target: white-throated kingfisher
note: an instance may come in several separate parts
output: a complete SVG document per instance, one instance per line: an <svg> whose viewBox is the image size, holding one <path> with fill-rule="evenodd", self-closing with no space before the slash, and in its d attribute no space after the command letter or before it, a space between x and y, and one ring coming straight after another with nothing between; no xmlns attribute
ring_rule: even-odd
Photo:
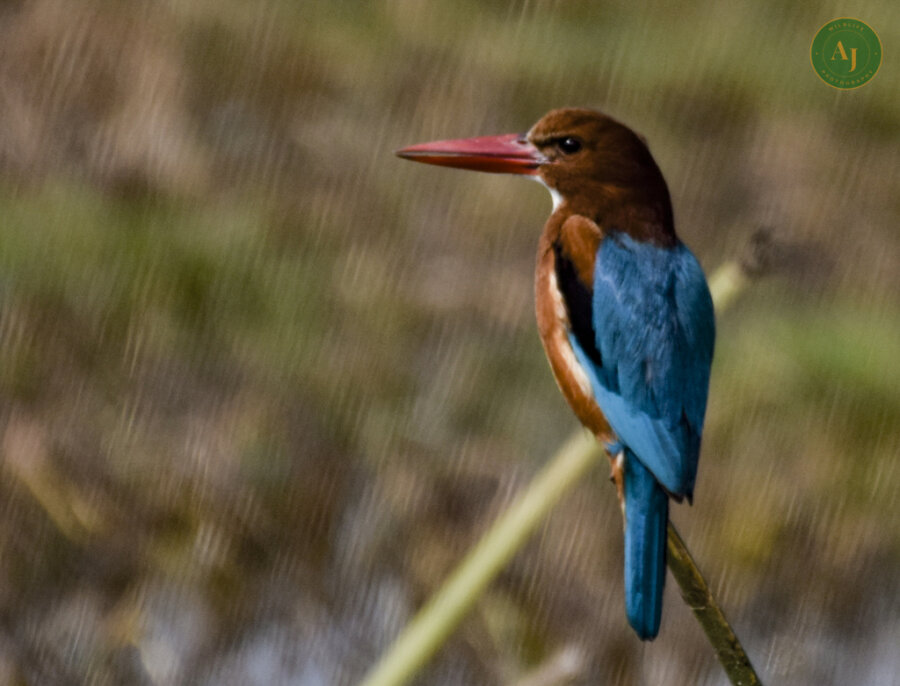
<svg viewBox="0 0 900 686"><path fill-rule="evenodd" d="M627 618L641 639L653 639L659 632L665 574L669 498L691 500L696 476L715 336L713 305L703 271L692 253L676 236L669 193L664 179L644 140L622 123L592 109L554 109L526 133L441 141L411 146L398 151L399 156L420 162L482 171L528 175L545 184L553 197L553 210L540 236L536 269L536 314L541 339L560 389L580 421L606 446L625 521L625 585Z"/></svg>

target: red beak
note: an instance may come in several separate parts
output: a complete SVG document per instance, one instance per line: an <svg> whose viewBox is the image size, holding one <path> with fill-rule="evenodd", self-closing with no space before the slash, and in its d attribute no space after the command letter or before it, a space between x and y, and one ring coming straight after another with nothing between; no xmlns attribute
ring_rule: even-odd
<svg viewBox="0 0 900 686"><path fill-rule="evenodd" d="M528 142L523 134L509 134L505 135L438 141L410 146L397 151L399 157L430 164L488 172L533 175L537 174L538 168L545 160L535 146Z"/></svg>

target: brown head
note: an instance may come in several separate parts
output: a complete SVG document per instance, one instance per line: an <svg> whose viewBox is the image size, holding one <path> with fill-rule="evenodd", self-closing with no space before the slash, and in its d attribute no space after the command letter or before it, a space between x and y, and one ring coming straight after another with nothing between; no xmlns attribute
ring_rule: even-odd
<svg viewBox="0 0 900 686"><path fill-rule="evenodd" d="M398 151L399 156L427 163L493 172L523 174L536 177L550 189L558 200L557 212L584 215L608 231L618 230L630 234L636 238L665 245L674 243L675 238L669 193L662 175L644 141L626 126L598 111L579 108L566 108L551 111L539 120L526 135L508 135L441 141L413 146Z"/></svg>

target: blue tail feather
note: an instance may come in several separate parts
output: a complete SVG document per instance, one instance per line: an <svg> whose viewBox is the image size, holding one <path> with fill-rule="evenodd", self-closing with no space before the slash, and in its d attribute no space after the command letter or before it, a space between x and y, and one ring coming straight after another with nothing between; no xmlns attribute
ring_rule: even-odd
<svg viewBox="0 0 900 686"><path fill-rule="evenodd" d="M625 581L626 611L629 622L642 640L648 640L656 637L659 630L666 569L666 554L668 511L668 497L651 472L645 468L630 450L626 450L625 467Z"/></svg>

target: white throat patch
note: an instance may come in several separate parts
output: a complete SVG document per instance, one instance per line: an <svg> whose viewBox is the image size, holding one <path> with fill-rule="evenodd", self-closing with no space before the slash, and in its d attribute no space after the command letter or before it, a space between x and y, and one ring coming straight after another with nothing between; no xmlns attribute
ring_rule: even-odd
<svg viewBox="0 0 900 686"><path fill-rule="evenodd" d="M538 175L535 175L531 177L546 188L549 192L551 196L553 205L553 212L563 203L563 198L559 192L559 191L551 187Z"/></svg>

